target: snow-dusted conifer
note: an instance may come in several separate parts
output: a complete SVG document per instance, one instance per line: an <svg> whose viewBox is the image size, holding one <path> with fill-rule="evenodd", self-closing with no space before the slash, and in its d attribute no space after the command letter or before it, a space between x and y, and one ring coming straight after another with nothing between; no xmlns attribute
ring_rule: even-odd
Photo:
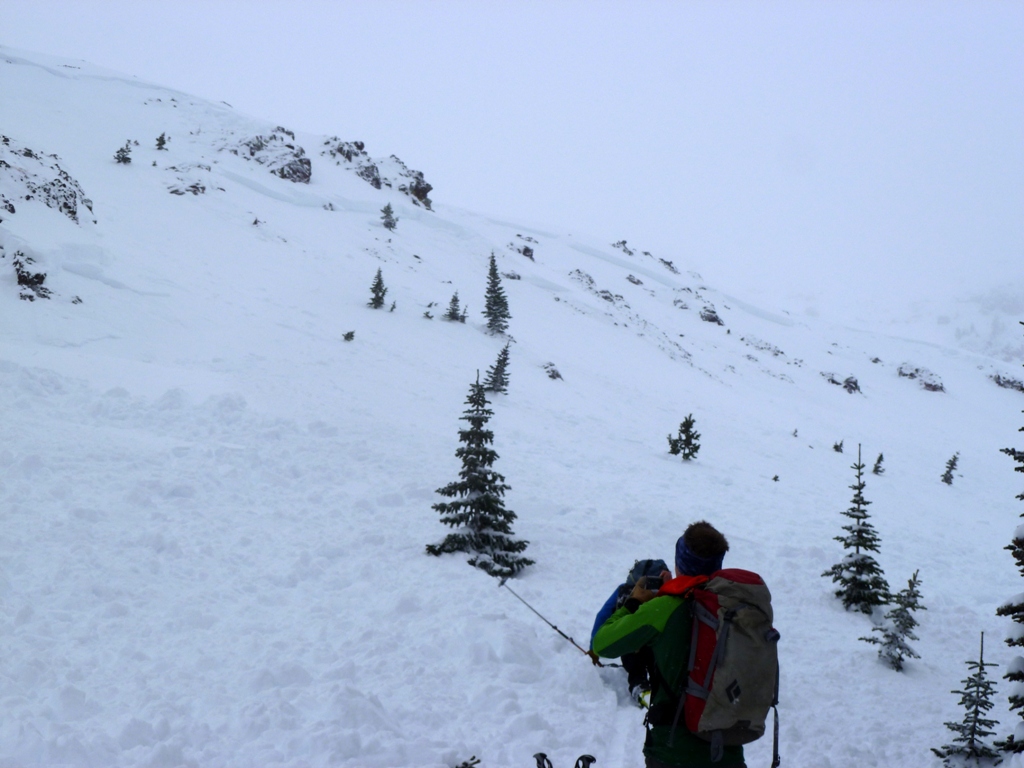
<svg viewBox="0 0 1024 768"><path fill-rule="evenodd" d="M880 453L877 458L872 470L872 473L876 475L880 475L884 474L885 470L883 466L883 455L884 454Z"/></svg>
<svg viewBox="0 0 1024 768"><path fill-rule="evenodd" d="M1018 594L997 608L997 615L1011 617L1014 622L1006 642L1011 647L1024 647L1024 594ZM1024 720L1024 657L1016 656L1010 661L1004 679L1011 681L1009 697L1009 706L1011 711L1016 711L1019 717ZM1020 573L1024 577L1024 523L1016 528L1012 541L1004 548L1011 552ZM997 746L1005 752L1024 752L1024 721L1016 723L1015 732L1004 740L997 742ZM1014 471L1024 473L1024 451L1012 448L1004 448L1000 450L1017 462ZM1024 491L1016 496L1017 500L1024 501ZM1019 431L1024 432L1024 426Z"/></svg>
<svg viewBox="0 0 1024 768"><path fill-rule="evenodd" d="M384 286L381 269L378 268L373 282L371 286L371 298L368 304L371 308L378 309L384 306L384 298L388 289Z"/></svg>
<svg viewBox="0 0 1024 768"><path fill-rule="evenodd" d="M510 348L510 344L507 342L500 352L493 366L489 369L485 378L484 387L486 391L496 393L507 394L508 389L509 378L507 369L509 360Z"/></svg>
<svg viewBox="0 0 1024 768"><path fill-rule="evenodd" d="M487 318L487 327L490 332L496 334L504 334L508 327L508 322L511 317L506 296L502 286L493 250L490 255L488 279L485 297L485 309L482 314Z"/></svg>
<svg viewBox="0 0 1024 768"><path fill-rule="evenodd" d="M891 598L888 584L879 565L869 553L879 551L880 540L873 526L868 520L867 506L871 503L863 497L864 482L860 446L858 446L858 460L852 467L856 473L856 483L849 487L854 491L852 506L842 513L854 521L843 528L848 535L834 537L847 550L854 550L839 562L823 573L822 577L831 577L840 587L834 592L843 602L844 607L848 610L853 607L862 612L870 614L874 607L887 604Z"/></svg>
<svg viewBox="0 0 1024 768"><path fill-rule="evenodd" d="M392 231L397 227L398 218L394 216L394 212L390 203L387 203L381 210L381 220L384 227L390 231Z"/></svg>
<svg viewBox="0 0 1024 768"><path fill-rule="evenodd" d="M986 667L996 667L995 663L987 663L983 661L984 635L982 631L979 660L966 662L971 674L963 680L964 690L955 690L951 692L961 695L960 706L964 707L965 713L961 723L945 722L946 727L957 734L952 743L932 750L948 768L963 766L969 761L976 765L997 765L1003 760L992 746L986 742L986 738L992 735L996 721L985 716L993 708L994 683L987 679Z"/></svg>
<svg viewBox="0 0 1024 768"><path fill-rule="evenodd" d="M166 144L169 140L165 133L161 133L156 140L156 149L166 151Z"/></svg>
<svg viewBox="0 0 1024 768"><path fill-rule="evenodd" d="M913 631L918 624L912 613L918 610L926 610L920 603L921 594L919 590L920 581L917 570L908 581L907 587L899 591L893 599L896 606L886 613L884 625L874 627L873 631L881 633L882 637L860 637L866 642L879 645L879 655L893 670L902 671L905 658L921 658L906 641L919 639Z"/></svg>
<svg viewBox="0 0 1024 768"><path fill-rule="evenodd" d="M957 451L947 462L945 471L941 477L942 482L948 485L952 485L953 481L953 473L957 467L959 455Z"/></svg>
<svg viewBox="0 0 1024 768"><path fill-rule="evenodd" d="M459 480L437 490L439 494L454 500L435 504L432 508L440 513L442 523L456 529L439 544L427 545L426 552L432 555L459 552L471 553L470 564L498 578L512 577L533 561L521 555L529 542L514 538L511 526L517 515L504 507L503 496L509 488L503 476L491 468L498 455L490 446L493 442L493 432L485 428L493 412L489 409L485 391L478 376L466 400L468 407L461 418L470 424L469 428L458 431L462 444L455 455L463 461Z"/></svg>
<svg viewBox="0 0 1024 768"><path fill-rule="evenodd" d="M446 320L454 322L465 322L466 316L464 309L460 306L460 302L457 290L452 297L448 308L442 317Z"/></svg>
<svg viewBox="0 0 1024 768"><path fill-rule="evenodd" d="M117 163L122 164L131 164L131 142L127 140L125 146L118 149L115 153L114 158Z"/></svg>
<svg viewBox="0 0 1024 768"><path fill-rule="evenodd" d="M699 441L701 434L694 429L695 421L691 412L680 425L677 437L668 436L669 448L669 453L673 455L681 455L682 460L688 461L694 458L700 449Z"/></svg>

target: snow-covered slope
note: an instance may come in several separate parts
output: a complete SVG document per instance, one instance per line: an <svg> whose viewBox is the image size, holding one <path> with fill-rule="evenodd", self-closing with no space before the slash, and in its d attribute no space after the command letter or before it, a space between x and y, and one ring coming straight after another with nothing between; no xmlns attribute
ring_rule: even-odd
<svg viewBox="0 0 1024 768"><path fill-rule="evenodd" d="M513 315L510 393L493 401L498 468L512 487L506 500L537 564L515 581L516 592L583 644L597 608L638 557L670 557L676 536L695 518L711 519L731 540L730 564L761 572L772 588L782 643L781 747L787 765L923 766L935 762L928 749L950 740L942 721L959 719L955 689L984 629L988 658L1006 668L1008 623L993 614L1021 585L1005 546L1018 520L1020 483L999 448L1018 444L1024 394L992 379L1022 379L1020 347L1006 346L997 357L914 339L913 325L899 337L832 325L704 283L697 260L489 219L444 205L444 193L384 149L306 134L89 65L0 48L0 380L2 387L0 595L0 765L453 766L475 754L484 766L532 766L532 753L546 751L560 768L588 751L604 766L641 766L642 714L630 704L620 670L599 670L487 576L457 557L429 558L423 548L446 533L430 506L460 467L453 455L469 383L494 360L507 339L488 335L481 317L488 257L495 252ZM881 564L895 590L920 568L924 601L917 660L899 675L878 663L866 616L845 613L820 574L842 556L837 543L859 443L869 466L884 452L886 473L868 476L865 494L882 540ZM698 459L685 465L667 453L666 438L690 412L703 436ZM394 311L368 309L369 285L379 267ZM470 310L466 325L439 319L455 291ZM770 763L767 739L746 751L751 766ZM961 465L952 487L938 480L954 451ZM386 202L400 218L394 233L379 224ZM1011 731L1003 683L995 713ZM128 141L130 165L113 160Z"/></svg>

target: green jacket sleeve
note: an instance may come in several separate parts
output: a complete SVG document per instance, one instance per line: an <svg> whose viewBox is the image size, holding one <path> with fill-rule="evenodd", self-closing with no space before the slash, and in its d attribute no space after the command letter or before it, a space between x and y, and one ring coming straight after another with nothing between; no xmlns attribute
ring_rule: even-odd
<svg viewBox="0 0 1024 768"><path fill-rule="evenodd" d="M614 612L598 630L592 641L592 648L600 657L613 658L637 651L663 632L670 616L683 603L679 598L672 596L664 596L655 598L643 604L633 614L625 606Z"/></svg>

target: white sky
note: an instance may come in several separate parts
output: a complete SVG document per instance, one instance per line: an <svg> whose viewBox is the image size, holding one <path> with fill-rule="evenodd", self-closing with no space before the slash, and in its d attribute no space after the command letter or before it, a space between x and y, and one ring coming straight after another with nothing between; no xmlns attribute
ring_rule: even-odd
<svg viewBox="0 0 1024 768"><path fill-rule="evenodd" d="M372 156L397 155L435 186L434 201L632 244L701 271L717 288L828 315L865 315L897 285L909 300L1024 280L1024 3L1016 2L603 2L390 2L77 0L4 0L0 42L13 47L84 59L235 107L294 129L364 140Z"/></svg>

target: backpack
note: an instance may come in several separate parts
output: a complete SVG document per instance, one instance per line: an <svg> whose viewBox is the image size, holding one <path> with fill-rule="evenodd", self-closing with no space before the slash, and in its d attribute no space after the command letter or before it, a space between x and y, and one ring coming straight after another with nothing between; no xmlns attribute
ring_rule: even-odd
<svg viewBox="0 0 1024 768"><path fill-rule="evenodd" d="M780 635L774 628L770 592L761 577L753 572L737 569L724 569L697 579L678 579L665 585L661 594L677 594L692 600L692 628L687 685L680 699L672 725L670 744L682 715L687 730L700 738L711 742L711 757L716 762L721 759L723 746L745 744L764 736L769 710L775 708L773 768L778 765L778 724L777 713L779 674L777 645Z"/></svg>
<svg viewBox="0 0 1024 768"><path fill-rule="evenodd" d="M637 582L642 577L659 577L663 571L670 571L664 560L658 559L646 559L644 560L636 560L625 581L618 589L618 596L615 605L616 609L621 608L626 602Z"/></svg>

